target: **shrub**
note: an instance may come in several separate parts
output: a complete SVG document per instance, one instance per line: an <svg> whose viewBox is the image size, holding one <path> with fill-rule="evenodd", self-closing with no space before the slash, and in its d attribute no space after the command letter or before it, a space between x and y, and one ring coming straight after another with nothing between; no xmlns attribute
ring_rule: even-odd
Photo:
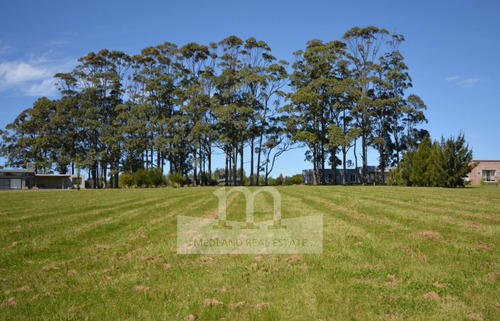
<svg viewBox="0 0 500 321"><path fill-rule="evenodd" d="M126 188L133 186L135 183L134 177L132 174L125 172L120 175L119 180L120 187L128 187Z"/></svg>
<svg viewBox="0 0 500 321"><path fill-rule="evenodd" d="M181 173L175 172L170 174L169 179L170 184L174 187L180 187L184 181L184 179Z"/></svg>
<svg viewBox="0 0 500 321"><path fill-rule="evenodd" d="M268 178L268 186L275 186L279 185L277 184L277 180L275 178L269 177Z"/></svg>
<svg viewBox="0 0 500 321"><path fill-rule="evenodd" d="M139 187L148 187L152 184L150 182L148 170L144 169L140 169L134 174L134 178L135 184Z"/></svg>
<svg viewBox="0 0 500 321"><path fill-rule="evenodd" d="M157 168L153 168L148 170L148 180L151 186L165 186L167 183L166 179L161 170L162 169Z"/></svg>
<svg viewBox="0 0 500 321"><path fill-rule="evenodd" d="M283 185L284 181L284 179L283 174L280 174L276 179L276 185L280 185L279 186Z"/></svg>
<svg viewBox="0 0 500 321"><path fill-rule="evenodd" d="M297 185L302 184L303 175L301 174L297 174L290 177L285 177L284 181L284 185Z"/></svg>

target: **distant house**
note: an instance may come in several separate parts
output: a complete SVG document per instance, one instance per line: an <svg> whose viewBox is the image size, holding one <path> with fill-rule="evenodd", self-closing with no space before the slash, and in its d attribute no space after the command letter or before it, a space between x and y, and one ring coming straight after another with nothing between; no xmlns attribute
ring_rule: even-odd
<svg viewBox="0 0 500 321"><path fill-rule="evenodd" d="M38 174L36 173L34 164L28 164L27 169L23 170L15 169L6 169L0 170L0 190L4 190L8 189L12 190L21 189L70 189L77 188L77 175L65 174ZM80 188L85 188L85 177L80 174Z"/></svg>
<svg viewBox="0 0 500 321"><path fill-rule="evenodd" d="M346 184L357 184L361 183L362 166L355 169L346 169ZM376 166L367 166L368 183L372 183L382 181L381 173L380 169ZM313 174L313 169L307 169L302 171L303 179L303 184L313 184L314 175ZM332 184L333 180L333 177L331 169L325 169L325 180L327 184ZM342 184L343 169L336 169L336 184ZM395 169L391 167L387 167L384 172L385 179L387 180L389 173Z"/></svg>
<svg viewBox="0 0 500 321"><path fill-rule="evenodd" d="M468 180L470 181L471 185L480 185L482 179L484 179L485 184L495 184L500 182L500 160L474 160L469 164L477 164L471 171L468 176Z"/></svg>

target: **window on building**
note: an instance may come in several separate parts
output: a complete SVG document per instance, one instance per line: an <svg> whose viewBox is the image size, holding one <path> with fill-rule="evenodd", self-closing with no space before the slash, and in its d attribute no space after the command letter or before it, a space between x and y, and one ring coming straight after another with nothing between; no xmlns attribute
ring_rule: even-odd
<svg viewBox="0 0 500 321"><path fill-rule="evenodd" d="M10 179L4 178L0 178L0 189L10 189Z"/></svg>
<svg viewBox="0 0 500 321"><path fill-rule="evenodd" d="M494 182L495 180L495 170L483 170L482 172L482 176L485 181L490 182Z"/></svg>
<svg viewBox="0 0 500 321"><path fill-rule="evenodd" d="M20 179L10 179L10 188L13 189L21 189L22 187L22 180Z"/></svg>

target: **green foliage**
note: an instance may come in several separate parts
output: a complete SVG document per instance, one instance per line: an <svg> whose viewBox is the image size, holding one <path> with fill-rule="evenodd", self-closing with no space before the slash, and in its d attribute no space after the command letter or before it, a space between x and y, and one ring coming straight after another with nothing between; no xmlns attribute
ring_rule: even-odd
<svg viewBox="0 0 500 321"><path fill-rule="evenodd" d="M426 137L418 147L418 151L413 154L412 165L411 171L409 177L409 181L411 181L413 185L418 186L430 186L429 172L431 169L431 162L432 160L431 155L433 147L430 137Z"/></svg>
<svg viewBox="0 0 500 321"><path fill-rule="evenodd" d="M164 186L168 183L167 182L166 178L161 170L161 169L156 168L152 168L148 170L148 175L150 184L155 187Z"/></svg>
<svg viewBox="0 0 500 321"><path fill-rule="evenodd" d="M135 185L134 175L131 174L127 172L123 172L120 176L119 179L119 183L121 187L131 187Z"/></svg>
<svg viewBox="0 0 500 321"><path fill-rule="evenodd" d="M431 143L430 137L425 138L418 146L417 151L410 151L402 155L403 159L399 164L396 171L394 181L399 185L416 186L453 187L464 187L465 183L464 179L473 167L469 164L472 160L472 150L470 150L462 132L457 138L451 137L447 139L442 138L440 143L436 142Z"/></svg>
<svg viewBox="0 0 500 321"><path fill-rule="evenodd" d="M223 171L234 177L234 169L249 164L249 179L238 169L239 180L249 185L266 184L277 159L297 142L308 147L306 158L312 161L314 169L346 164L346 155L360 138L364 166L368 147L374 145L380 152L381 167L399 161L399 154L403 147L413 148L423 132L414 128L425 120L423 113L425 105L418 96L410 95L405 99L404 90L412 84L399 47L405 37L371 26L364 28L351 28L341 39L325 41L314 39L307 42L303 51L297 51L292 75L287 72L288 63L273 56L268 44L253 37L243 40L233 35L219 42L206 45L190 42L181 47L168 42L142 49L139 55L130 56L123 52L104 49L90 53L78 59L78 64L72 71L54 75L61 97L56 100L40 98L1 131L0 156L6 158L8 166L20 167L27 162L35 162L40 173L66 172L77 155L81 155L80 167L89 171L94 188L117 187L120 171L135 173L135 184L139 186L160 186L165 182L159 173L144 173L140 168L161 167L168 162L170 172L178 172L184 177L193 177L193 183L209 184L212 172L214 148L220 148L226 157ZM327 183L322 171L315 170L314 182ZM287 95L283 90L289 84L292 89ZM264 182L259 180L263 172Z"/></svg>
<svg viewBox="0 0 500 321"><path fill-rule="evenodd" d="M152 168L148 169L141 169L134 173L133 175L129 173L125 172L120 175L120 186L130 187L135 185L138 187L156 187L165 186L167 183L167 181L161 170L156 168Z"/></svg>
<svg viewBox="0 0 500 321"><path fill-rule="evenodd" d="M176 172L169 174L169 183L174 187L181 187L184 181L184 178L182 174L177 172Z"/></svg>
<svg viewBox="0 0 500 321"><path fill-rule="evenodd" d="M296 174L290 177L288 176L287 175L284 179L283 185L298 185L302 184L303 176L302 174Z"/></svg>
<svg viewBox="0 0 500 321"><path fill-rule="evenodd" d="M272 177L268 177L267 181L267 185L270 186L277 186L278 184L277 185L277 181L276 179Z"/></svg>
<svg viewBox="0 0 500 321"><path fill-rule="evenodd" d="M284 179L283 174L280 174L276 179L276 185L280 186L284 184Z"/></svg>
<svg viewBox="0 0 500 321"><path fill-rule="evenodd" d="M137 185L139 187L149 187L151 184L149 178L148 170L144 169L141 169L134 173L134 179L135 185Z"/></svg>

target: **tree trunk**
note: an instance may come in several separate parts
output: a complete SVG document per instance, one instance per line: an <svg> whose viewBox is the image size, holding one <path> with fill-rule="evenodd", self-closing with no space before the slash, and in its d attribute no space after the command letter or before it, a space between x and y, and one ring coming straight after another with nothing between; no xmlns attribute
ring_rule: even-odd
<svg viewBox="0 0 500 321"><path fill-rule="evenodd" d="M367 136L366 138L367 134L365 133L363 133L362 138L362 183L365 184L367 183Z"/></svg>
<svg viewBox="0 0 500 321"><path fill-rule="evenodd" d="M250 186L253 186L254 184L254 139L252 136L250 143L250 158L251 156L250 165Z"/></svg>
<svg viewBox="0 0 500 321"><path fill-rule="evenodd" d="M240 151L240 185L243 186L244 184L244 169L243 171L244 161L243 157L244 155L244 144L242 141Z"/></svg>
<svg viewBox="0 0 500 321"><path fill-rule="evenodd" d="M208 159L208 180L210 186L210 182L212 178L211 163L211 145L209 145L208 149L208 153L207 157Z"/></svg>
<svg viewBox="0 0 500 321"><path fill-rule="evenodd" d="M357 144L357 138L354 140L353 149L355 161L355 183L358 183L359 179L358 166L358 161L356 148Z"/></svg>
<svg viewBox="0 0 500 321"><path fill-rule="evenodd" d="M317 159L318 155L317 150L317 144L315 144L313 148L313 185L318 185L318 176Z"/></svg>
<svg viewBox="0 0 500 321"><path fill-rule="evenodd" d="M342 163L343 161L343 166L342 183L344 185L346 185L346 173L347 175L346 166L346 153L347 155L346 147L344 146L342 146L342 150L343 158Z"/></svg>
<svg viewBox="0 0 500 321"><path fill-rule="evenodd" d="M336 159L335 150L337 149L332 148L331 151L331 180L330 184L335 185L337 184L337 178L336 163Z"/></svg>
<svg viewBox="0 0 500 321"><path fill-rule="evenodd" d="M228 169L230 160L229 159L229 148L227 145L225 149L226 150L225 157L225 186L228 186L229 171Z"/></svg>
<svg viewBox="0 0 500 321"><path fill-rule="evenodd" d="M232 185L234 186L236 185L237 177L237 146L235 143L235 146L233 148L233 160L232 164L233 166L232 173L233 181Z"/></svg>
<svg viewBox="0 0 500 321"><path fill-rule="evenodd" d="M263 135L262 132L259 138L258 152L257 157L257 163L256 182L255 186L259 186L260 182L259 183L260 177L260 171L261 157L262 143L263 139Z"/></svg>
<svg viewBox="0 0 500 321"><path fill-rule="evenodd" d="M193 186L197 187L195 186L197 186L196 180L197 182L197 163L196 148L193 153Z"/></svg>

